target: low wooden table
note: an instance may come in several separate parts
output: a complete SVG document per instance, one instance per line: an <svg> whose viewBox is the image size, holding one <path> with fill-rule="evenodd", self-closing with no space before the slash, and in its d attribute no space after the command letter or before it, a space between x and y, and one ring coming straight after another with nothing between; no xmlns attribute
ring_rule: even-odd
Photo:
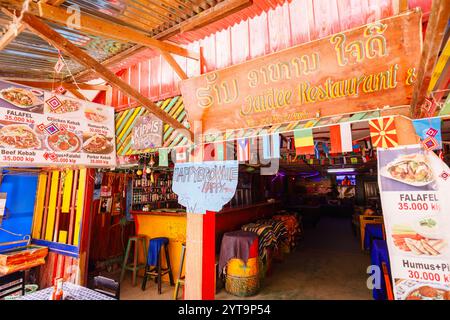
<svg viewBox="0 0 450 320"><path fill-rule="evenodd" d="M63 284L64 300L117 300L113 298L88 288L73 284L69 282L64 282ZM53 291L53 287L49 287L30 294L24 295L16 300L50 300Z"/></svg>

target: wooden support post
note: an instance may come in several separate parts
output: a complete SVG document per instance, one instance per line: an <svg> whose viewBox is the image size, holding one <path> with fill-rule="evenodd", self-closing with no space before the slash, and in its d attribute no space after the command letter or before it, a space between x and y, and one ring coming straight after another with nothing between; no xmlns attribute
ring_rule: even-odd
<svg viewBox="0 0 450 320"><path fill-rule="evenodd" d="M417 135L411 120L404 117L398 116L396 117L395 118L395 124L397 132L397 136L399 145L407 145L416 144L420 143L420 139Z"/></svg>
<svg viewBox="0 0 450 320"><path fill-rule="evenodd" d="M192 141L193 135L186 127L175 119L171 117L157 106L149 99L141 94L135 89L123 81L112 72L100 63L80 49L33 15L28 14L24 14L22 20L32 31L51 44L65 53L73 59L88 68L92 69L101 77L106 81L120 90L125 94L135 99L140 103L148 110L163 121L179 131L182 134Z"/></svg>
<svg viewBox="0 0 450 320"><path fill-rule="evenodd" d="M422 104L424 103L431 78L433 69L437 60L449 18L450 12L450 1L446 0L433 0L431 12L427 27L420 63L417 73L417 77L411 104L411 113L413 117L418 118L423 116Z"/></svg>
<svg viewBox="0 0 450 320"><path fill-rule="evenodd" d="M202 300L214 300L215 298L216 279L215 266L215 224L216 214L215 212L207 211L203 218L203 231L202 235L203 239L202 247L203 245L202 259L203 257L202 266Z"/></svg>
<svg viewBox="0 0 450 320"><path fill-rule="evenodd" d="M187 213L186 242L185 288L185 300L202 300L202 279L203 273L202 269L203 265L203 214Z"/></svg>

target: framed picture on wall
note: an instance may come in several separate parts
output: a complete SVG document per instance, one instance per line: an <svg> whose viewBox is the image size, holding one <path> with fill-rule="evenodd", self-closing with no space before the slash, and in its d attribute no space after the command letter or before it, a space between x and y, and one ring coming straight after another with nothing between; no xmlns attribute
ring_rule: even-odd
<svg viewBox="0 0 450 320"><path fill-rule="evenodd" d="M101 197L100 200L99 213L107 213L111 211L112 199L109 197Z"/></svg>
<svg viewBox="0 0 450 320"><path fill-rule="evenodd" d="M115 193L113 197L113 198L112 215L119 215L122 211L122 198L120 193Z"/></svg>

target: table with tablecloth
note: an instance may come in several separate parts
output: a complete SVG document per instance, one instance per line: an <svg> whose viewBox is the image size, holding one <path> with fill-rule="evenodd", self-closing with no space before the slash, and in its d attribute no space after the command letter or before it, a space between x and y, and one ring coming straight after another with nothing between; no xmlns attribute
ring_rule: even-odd
<svg viewBox="0 0 450 320"><path fill-rule="evenodd" d="M370 223L371 224L366 224L365 228L364 241L364 249L366 250L370 250L373 240L378 239L383 239L383 228L382 224L378 224Z"/></svg>
<svg viewBox="0 0 450 320"><path fill-rule="evenodd" d="M116 300L113 298L108 296L91 289L67 282L63 282L63 294L64 300ZM27 294L18 298L18 300L50 300L54 287L49 287L30 294Z"/></svg>
<svg viewBox="0 0 450 320"><path fill-rule="evenodd" d="M385 263L388 271L390 275L389 255L387 246L386 241L377 239L373 240L370 253L371 257L371 264L379 267L381 278L381 288L374 288L372 293L375 300L386 300L387 298L386 285L385 280L383 274L382 263Z"/></svg>

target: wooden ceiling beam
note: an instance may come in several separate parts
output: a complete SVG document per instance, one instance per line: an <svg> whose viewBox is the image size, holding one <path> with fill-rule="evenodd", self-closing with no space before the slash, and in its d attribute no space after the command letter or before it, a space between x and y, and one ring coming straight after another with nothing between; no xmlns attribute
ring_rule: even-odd
<svg viewBox="0 0 450 320"><path fill-rule="evenodd" d="M196 21L198 15L196 15L183 22L160 33L155 35L153 38L160 40L166 40L175 35L181 33L181 27L188 23L197 24ZM146 48L140 45L136 45L126 50L125 49L124 54L120 53L101 63L106 66L110 66L116 64L124 58L141 51ZM224 16L229 15L236 12L236 8L239 7L241 11L244 8L238 6L235 0L224 0L222 6L222 15ZM202 12L201 20L203 24L208 24L218 20L217 12L209 9ZM85 70L76 75L75 74L76 79L82 79L89 76L90 70ZM248 3L247 6L252 4L252 0L244 0ZM224 7L226 8L231 11L225 11ZM182 80L184 78L177 73ZM238 3L242 5L242 1ZM177 67L171 66L175 69ZM231 3L235 2L234 5ZM197 1L199 3L201 2Z"/></svg>
<svg viewBox="0 0 450 320"><path fill-rule="evenodd" d="M66 54L73 59L87 68L92 69L102 78L110 84L120 90L128 96L134 99L144 106L147 110L174 128L180 130L180 133L186 136L191 142L193 138L193 133L182 124L170 116L149 99L141 94L135 89L123 81L112 72L82 50L51 28L49 26L33 15L25 13L22 20L29 29L52 45Z"/></svg>
<svg viewBox="0 0 450 320"><path fill-rule="evenodd" d="M165 51L177 55L197 60L201 59L199 53L184 48L169 42L165 42L151 38L146 34L129 27L122 26L96 17L80 13L80 25L78 30L90 34L127 43L131 42L155 49L161 51ZM66 10L43 3L33 4L30 4L30 11L29 13L60 25L67 26L67 21L70 21L72 14L69 14Z"/></svg>
<svg viewBox="0 0 450 320"><path fill-rule="evenodd" d="M47 90L52 89L56 86L62 85L66 90L73 89L89 90L102 91L107 91L110 87L106 85L92 85L84 83L79 83L77 84L64 82L62 83L58 82L42 81L36 81L16 80L9 80L23 85L42 89ZM4 79L7 80L9 79Z"/></svg>
<svg viewBox="0 0 450 320"><path fill-rule="evenodd" d="M425 36L421 58L417 73L416 84L413 93L411 105L411 114L413 118L418 118L423 116L422 106L427 95L427 91L432 75L433 69L436 63L442 43L450 14L450 1L446 0L434 0L432 4L431 12L428 23Z"/></svg>
<svg viewBox="0 0 450 320"><path fill-rule="evenodd" d="M79 90L71 88L66 88L68 92L69 92L74 96L79 99L89 101L80 91L79 93Z"/></svg>
<svg viewBox="0 0 450 320"><path fill-rule="evenodd" d="M14 27L11 25L8 30L3 36L0 40L0 51L1 51L17 37L25 28L25 27L20 21L17 26ZM41 0L42 3L48 3L56 7L62 4L66 0Z"/></svg>
<svg viewBox="0 0 450 320"><path fill-rule="evenodd" d="M11 24L7 31L0 40L0 51L7 47L25 28L25 26L21 23L20 23L14 27Z"/></svg>

